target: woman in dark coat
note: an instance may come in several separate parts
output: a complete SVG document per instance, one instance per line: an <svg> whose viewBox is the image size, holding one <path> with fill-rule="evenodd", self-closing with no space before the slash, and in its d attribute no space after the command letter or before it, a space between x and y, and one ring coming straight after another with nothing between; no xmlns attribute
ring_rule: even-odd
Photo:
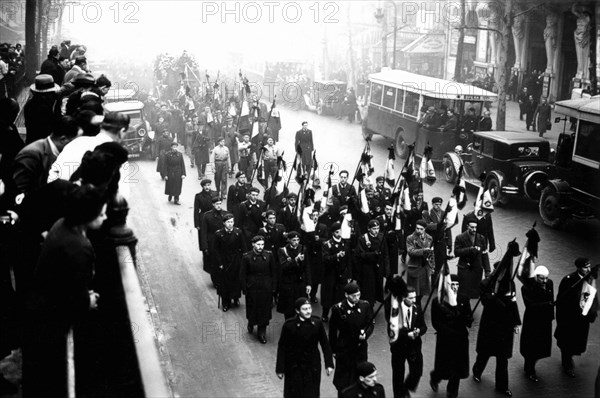
<svg viewBox="0 0 600 398"><path fill-rule="evenodd" d="M160 174L162 179L164 180L166 175L165 162L165 155L170 149L173 142L173 138L171 137L169 132L166 129L162 134L157 141L157 150L158 154L157 161L157 167L156 171Z"/></svg>
<svg viewBox="0 0 600 398"><path fill-rule="evenodd" d="M296 316L287 320L283 326L278 345L276 367L276 372L279 378L284 378L284 398L320 398L321 362L318 346L320 343L323 353L327 375L330 375L334 368L332 352L329 343L322 321L316 317L312 317L312 308L308 299L303 297L296 300L295 305Z"/></svg>
<svg viewBox="0 0 600 398"><path fill-rule="evenodd" d="M241 295L240 272L240 267L243 254L248 250L245 241L242 231L238 228L234 227L234 216L230 213L226 213L223 217L224 228L218 230L215 234L214 246L215 264L218 268L219 278L218 276L217 291L218 295L222 297L223 303L223 311L228 312L232 299L234 306L238 306Z"/></svg>
<svg viewBox="0 0 600 398"><path fill-rule="evenodd" d="M277 311L283 314L286 319L294 316L295 312L294 307L294 303L296 299L309 295L311 283L310 267L306 261L306 251L304 246L299 244L300 240L299 232L292 231L287 234L288 244L278 251L279 268L278 289L278 296Z"/></svg>
<svg viewBox="0 0 600 398"><path fill-rule="evenodd" d="M448 397L457 397L460 380L468 377L470 373L469 364L469 329L473 321L470 304L468 297L460 295L457 299L456 305L451 305L447 299L441 302L437 298L432 301L432 323L436 331L436 338L435 361L434 369L431 373L431 384L437 386L440 380L449 380L447 388ZM458 279L457 275L451 275L452 283L456 283L456 293L458 289Z"/></svg>
<svg viewBox="0 0 600 398"><path fill-rule="evenodd" d="M99 229L106 218L106 200L103 192L89 184L81 187L74 185L67 198L68 203L66 216L58 220L50 230L44 242L35 272L32 294L26 305L26 313L25 340L23 344L23 397L39 397L44 396L67 397L67 336L72 326L77 339L79 321L84 319L89 310L97 308L98 294L91 290L95 258L93 247L87 236L87 231Z"/></svg>
<svg viewBox="0 0 600 398"><path fill-rule="evenodd" d="M551 356L552 342L552 329L554 317L554 307L553 303L554 297L552 280L548 279L548 271L546 267L538 266L535 270L535 276L531 278L526 278L522 279L523 285L521 289L526 310L523 317L523 324L520 343L520 352L525 360L525 372L528 378L534 381L538 381L535 369L535 365L537 360Z"/></svg>
<svg viewBox="0 0 600 398"><path fill-rule="evenodd" d="M179 198L182 188L182 181L186 174L183 156L177 149L177 143L171 143L171 150L165 153L165 195L168 195L169 203L174 196L174 204L180 205Z"/></svg>
<svg viewBox="0 0 600 398"><path fill-rule="evenodd" d="M243 256L240 269L240 281L243 294L246 296L246 315L248 322L248 332L252 334L254 325L258 325L258 336L259 340L262 344L266 344L266 328L271 318L273 297L277 288L277 267L272 253L268 251L264 251L264 237L258 235L252 238L252 243L253 249Z"/></svg>

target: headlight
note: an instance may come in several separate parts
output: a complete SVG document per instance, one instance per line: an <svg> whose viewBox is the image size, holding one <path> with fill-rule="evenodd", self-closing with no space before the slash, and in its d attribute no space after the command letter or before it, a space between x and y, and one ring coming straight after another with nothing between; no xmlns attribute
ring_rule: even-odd
<svg viewBox="0 0 600 398"><path fill-rule="evenodd" d="M137 132L140 137L144 137L146 134L146 130L142 128L140 128Z"/></svg>
<svg viewBox="0 0 600 398"><path fill-rule="evenodd" d="M529 167L527 166L521 166L521 168L520 169L522 173L527 173L525 172L529 171Z"/></svg>

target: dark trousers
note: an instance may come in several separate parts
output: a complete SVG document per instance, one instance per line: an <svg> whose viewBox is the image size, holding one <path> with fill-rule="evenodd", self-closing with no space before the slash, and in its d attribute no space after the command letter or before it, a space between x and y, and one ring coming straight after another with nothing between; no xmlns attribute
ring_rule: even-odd
<svg viewBox="0 0 600 398"><path fill-rule="evenodd" d="M508 389L509 380L508 377L508 358L501 356L496 356L495 384L496 389L503 391ZM477 354L476 360L473 367L473 375L481 376L481 375L485 368L490 357L490 355Z"/></svg>
<svg viewBox="0 0 600 398"><path fill-rule="evenodd" d="M448 395L458 396L458 393L460 382L460 378L457 376L453 376L448 379L447 390ZM442 379L439 377L434 369L431 373L431 378L434 383L439 383Z"/></svg>
<svg viewBox="0 0 600 398"><path fill-rule="evenodd" d="M524 370L527 376L536 374L535 367L537 360L538 359L528 357L524 357Z"/></svg>
<svg viewBox="0 0 600 398"><path fill-rule="evenodd" d="M561 359L562 365L565 370L571 370L574 368L573 355L565 350L561 350Z"/></svg>
<svg viewBox="0 0 600 398"><path fill-rule="evenodd" d="M336 353L336 361L333 382L334 385L338 391L338 395L342 390L356 382L358 378L356 370L357 364L360 362L368 360L367 347L366 343L364 343L359 347L339 352Z"/></svg>
<svg viewBox="0 0 600 398"><path fill-rule="evenodd" d="M420 349L418 350L406 350L406 347L398 345L391 345L392 360L392 374L393 392L395 397L399 397L405 395L409 390L412 391L416 390L423 372L423 357ZM405 379L405 362L408 362L409 372Z"/></svg>
<svg viewBox="0 0 600 398"><path fill-rule="evenodd" d="M252 171L253 167L252 166L252 162L250 156L245 156L247 157L240 157L238 166L238 170L242 172L246 175L246 176L249 181L252 175Z"/></svg>
<svg viewBox="0 0 600 398"><path fill-rule="evenodd" d="M227 187L227 173L228 165L227 161L215 161L215 185L217 193L219 193L221 198L226 197Z"/></svg>

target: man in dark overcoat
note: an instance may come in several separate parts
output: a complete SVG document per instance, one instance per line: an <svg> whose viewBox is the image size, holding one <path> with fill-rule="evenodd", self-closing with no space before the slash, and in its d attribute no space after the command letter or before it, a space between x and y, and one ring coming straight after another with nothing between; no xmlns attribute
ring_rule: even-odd
<svg viewBox="0 0 600 398"><path fill-rule="evenodd" d="M379 383L377 383L377 370L374 364L365 360L357 365L356 375L358 376L358 380L353 384L339 392L339 398L385 398L385 391L383 386Z"/></svg>
<svg viewBox="0 0 600 398"><path fill-rule="evenodd" d="M186 176L185 166L182 154L177 149L178 144L173 142L171 145L171 150L165 154L165 195L168 195L168 201L170 202L173 197L174 199L174 204L180 205L179 198L182 188L182 181Z"/></svg>
<svg viewBox="0 0 600 398"><path fill-rule="evenodd" d="M284 247L287 242L286 238L287 234L285 227L283 225L276 222L276 218L275 211L271 210L267 210L265 213L264 218L266 222L265 226L259 230L258 234L265 238L265 250L271 251L274 255L277 261L278 259L277 254L280 248Z"/></svg>
<svg viewBox="0 0 600 398"><path fill-rule="evenodd" d="M541 97L541 103L537 107L535 111L534 120L537 115L537 128L539 135L539 137L543 137L546 132L549 125L551 125L551 117L552 109L548 102L546 97Z"/></svg>
<svg viewBox="0 0 600 398"><path fill-rule="evenodd" d="M166 174L165 159L166 153L170 151L171 146L174 142L169 132L166 129L158 139L157 146L158 153L157 162L157 168L156 170L164 181Z"/></svg>
<svg viewBox="0 0 600 398"><path fill-rule="evenodd" d="M480 292L479 288L484 270L484 265L482 262L482 254L487 246L486 240L481 234L477 233L477 219L473 214L468 220L467 224L468 230L459 235L455 238L454 249L454 253L459 259L457 266L458 268L458 275L460 286L460 292L471 299L479 298ZM490 274L490 270L488 267L485 271L486 277Z"/></svg>
<svg viewBox="0 0 600 398"><path fill-rule="evenodd" d="M228 212L232 213L236 219L239 218L239 208L242 202L247 201L247 195L251 187L251 185L247 183L247 178L244 172L238 171L235 176L237 181L229 187L227 195L227 208Z"/></svg>
<svg viewBox="0 0 600 398"><path fill-rule="evenodd" d="M319 216L319 208L314 208L311 214L311 218L315 224L315 229L311 232L302 232L302 241L306 247L306 260L310 268L311 280L311 289L310 298L312 303L317 303L318 301L317 297L316 297L319 285L323 282L323 277L322 245L329 238L328 230L325 224L318 222Z"/></svg>
<svg viewBox="0 0 600 398"><path fill-rule="evenodd" d="M432 208L424 218L427 223L426 233L433 237L433 243L435 266L435 273L437 273L444 263L447 257L447 255L452 249L452 236L450 228L446 229L446 225L442 223L445 211L442 208L443 199L439 197L434 197L432 200ZM435 274L434 276L433 274L432 281L436 280ZM438 227L444 230L442 231L438 231Z"/></svg>
<svg viewBox="0 0 600 398"><path fill-rule="evenodd" d="M333 198L337 199L339 206L347 205L351 198L357 198L356 188L348 183L349 171L343 170L339 172L340 182L332 186L332 194Z"/></svg>
<svg viewBox="0 0 600 398"><path fill-rule="evenodd" d="M597 275L588 276L592 272L589 259L581 257L575 260L576 271L565 276L561 281L556 300L556 318L557 324L554 335L557 341L557 345L560 349L563 369L571 377L575 377L573 355L580 355L586 351L590 324L594 322L597 316L598 304L597 291L593 297L583 289L586 282L579 281L587 275L587 281L591 282L591 278L597 278ZM583 314L582 302L586 302L592 299L592 303L586 315ZM580 283L574 288L570 289L576 282Z"/></svg>
<svg viewBox="0 0 600 398"><path fill-rule="evenodd" d="M554 315L554 301L553 282L548 278L549 272L545 266L539 266L535 268L533 276L525 275L519 275L523 284L521 288L522 295L525 306L520 344L520 352L524 358L524 368L526 376L531 380L535 382L539 381L535 369L535 365L537 360L551 356L552 342L552 334Z"/></svg>
<svg viewBox="0 0 600 398"><path fill-rule="evenodd" d="M204 270L211 275L211 280L218 289L218 279L216 273L217 268L214 242L215 244L215 233L223 227L223 221L222 200L218 197L214 197L212 200L212 204L213 208L202 216L201 226L200 245L203 254Z"/></svg>
<svg viewBox="0 0 600 398"><path fill-rule="evenodd" d="M312 130L308 129L308 122L304 121L302 124L302 128L296 132L295 139L295 143L294 147L296 148L300 147L302 151L302 163L306 170L311 170L312 166L312 152L314 148Z"/></svg>
<svg viewBox="0 0 600 398"><path fill-rule="evenodd" d="M205 178L206 172L206 166L210 161L210 154L209 149L210 143L210 139L207 132L202 130L197 130L199 131L194 132L193 138L191 146L191 151L198 173L198 178L200 179Z"/></svg>
<svg viewBox="0 0 600 398"><path fill-rule="evenodd" d="M383 301L383 275L389 275L389 256L386 239L383 235L379 233L380 227L378 220L371 220L368 224L368 232L360 236L355 251L356 260L354 266L352 274L356 279L360 285L363 298L372 305L377 301Z"/></svg>
<svg viewBox="0 0 600 398"><path fill-rule="evenodd" d="M329 342L336 359L336 365L333 383L339 393L357 380L357 364L368 359L368 337L373 333L374 325L372 318L372 308L369 302L360 299L361 292L357 282L350 282L344 287L345 299L333 306L329 334Z"/></svg>
<svg viewBox="0 0 600 398"><path fill-rule="evenodd" d="M341 222L334 222L331 227L331 231L332 237L322 245L323 279L321 291L322 319L323 322L328 322L329 311L334 304L344 300L344 288L351 280L351 274L350 251L347 240L341 239Z"/></svg>
<svg viewBox="0 0 600 398"><path fill-rule="evenodd" d="M389 256L389 271L390 275L385 275L387 276L398 274L398 260L400 252L404 252L406 249L406 242L403 237L403 233L401 229L397 230L395 228L395 221L393 218L393 206L387 201L384 205L384 213L375 219L380 223L380 230L386 240Z"/></svg>
<svg viewBox="0 0 600 398"><path fill-rule="evenodd" d="M436 332L436 343L434 368L431 374L430 385L436 393L440 380L448 380L447 393L447 398L457 398L460 380L468 377L470 372L469 365L469 332L473 319L471 313L470 301L466 296L458 295L459 282L457 275L451 274L451 294L445 294L443 302L435 298L432 302L432 324ZM456 299L450 298L452 294Z"/></svg>
<svg viewBox="0 0 600 398"><path fill-rule="evenodd" d="M312 316L312 307L308 298L302 297L296 300L294 305L296 316L288 319L283 326L278 345L276 367L276 373L280 379L284 378L284 398L320 398L321 362L318 346L320 343L323 353L327 377L333 372L334 365L332 353L323 323L318 317Z"/></svg>
<svg viewBox="0 0 600 398"><path fill-rule="evenodd" d="M482 265L485 270L490 270L489 254L494 252L496 250L492 216L489 212L481 218L476 218L474 211L473 211L464 215L461 229L462 233L467 231L467 221L472 220L474 216L477 220L477 233L483 236L487 242L482 254Z"/></svg>
<svg viewBox="0 0 600 398"><path fill-rule="evenodd" d="M243 256L240 271L240 279L242 292L246 297L246 317L248 321L247 332L252 333L255 325L259 326L257 332L259 341L263 344L267 344L266 335L266 329L271 318L272 298L276 291L277 287L277 267L272 253L268 251L264 251L264 237L257 235L251 241L253 249Z"/></svg>
<svg viewBox="0 0 600 398"><path fill-rule="evenodd" d="M285 319L290 318L294 316L294 303L297 298L308 296L311 291L311 282L310 267L306 260L306 250L305 246L300 244L300 236L298 232L294 231L290 231L287 235L288 244L278 250L279 271L278 274L278 296L277 311L284 314Z"/></svg>
<svg viewBox="0 0 600 398"><path fill-rule="evenodd" d="M210 186L212 182L208 179L203 179L201 183L202 190L195 195L194 204L194 226L198 232L198 242L200 250L202 251L201 242L201 224L202 218L205 213L213 209L212 201L213 197L217 195L211 191Z"/></svg>
<svg viewBox="0 0 600 398"><path fill-rule="evenodd" d="M218 269L215 271L219 274L217 291L223 302L222 309L224 313L229 310L232 300L235 307L239 306L239 298L241 297L240 270L241 261L243 254L247 252L247 246L242 231L238 228L234 227L234 216L230 213L226 213L223 217L223 223L224 227L215 233L215 265Z"/></svg>
<svg viewBox="0 0 600 398"><path fill-rule="evenodd" d="M478 333L476 349L477 353L476 360L472 369L474 381L478 383L490 357L496 357L495 390L507 396L513 396L509 388L508 367L508 359L512 357L514 335L519 333L521 323L520 316L515 294L514 282L496 284L499 288L495 290L490 276L480 283L483 309ZM496 262L495 267L500 264Z"/></svg>
<svg viewBox="0 0 600 398"><path fill-rule="evenodd" d="M290 231L294 230L296 231L300 229L300 224L296 213L297 193L289 193L287 196L287 201L285 206L278 211L277 216L277 222L283 224L285 227L286 231Z"/></svg>
<svg viewBox="0 0 600 398"><path fill-rule="evenodd" d="M245 235L246 241L250 241L258 232L262 225L262 221L263 219L262 214L266 209L266 205L264 201L258 199L259 189L254 187L250 187L248 195L248 199L241 203L239 209L239 221L237 225L242 230Z"/></svg>

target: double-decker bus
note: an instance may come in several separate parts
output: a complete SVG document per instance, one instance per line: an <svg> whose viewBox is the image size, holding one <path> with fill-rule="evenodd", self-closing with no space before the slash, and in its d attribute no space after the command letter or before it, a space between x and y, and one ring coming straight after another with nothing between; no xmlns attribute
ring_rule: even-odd
<svg viewBox="0 0 600 398"><path fill-rule="evenodd" d="M493 93L477 87L452 81L415 74L400 70L385 69L380 72L369 75L368 90L368 107L366 116L363 120L363 134L365 138L380 135L394 140L397 155L404 159L408 153L408 145L415 143L415 154L419 156L428 142L433 148L432 160L440 162L445 152L452 150L459 141L460 125L469 108L475 108L475 117L479 120L485 103L493 101L497 96ZM419 123L426 109L433 106L438 113L442 105L454 110L458 118L458 128L451 132L443 132L441 128L429 129L422 127Z"/></svg>

